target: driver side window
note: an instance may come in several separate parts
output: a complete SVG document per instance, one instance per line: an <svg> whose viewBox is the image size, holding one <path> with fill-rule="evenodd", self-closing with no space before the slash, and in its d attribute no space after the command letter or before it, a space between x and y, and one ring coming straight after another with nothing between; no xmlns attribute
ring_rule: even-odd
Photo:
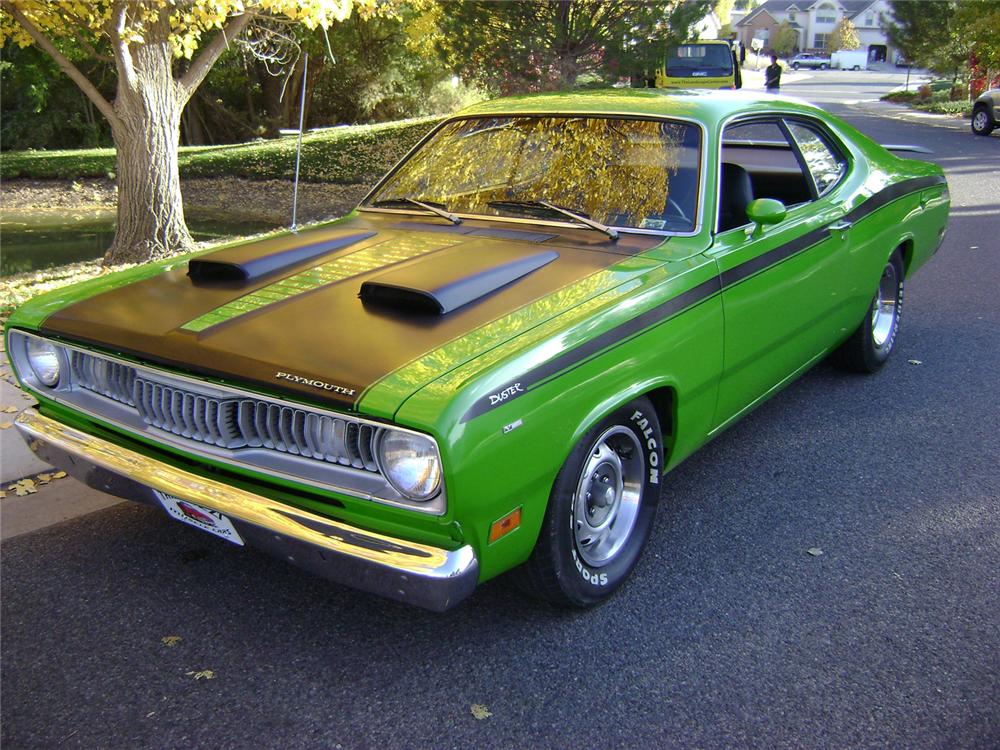
<svg viewBox="0 0 1000 750"><path fill-rule="evenodd" d="M749 224L745 208L750 201L761 198L770 198L778 200L790 207L813 200L815 196L812 180L800 161L797 149L789 137L788 131L778 118L737 122L727 127L723 133L719 204L718 231L722 232Z"/></svg>

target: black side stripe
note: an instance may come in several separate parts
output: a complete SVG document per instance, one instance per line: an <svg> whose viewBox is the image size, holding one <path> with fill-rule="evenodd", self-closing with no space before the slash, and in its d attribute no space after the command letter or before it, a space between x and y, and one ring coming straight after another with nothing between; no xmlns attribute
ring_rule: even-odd
<svg viewBox="0 0 1000 750"><path fill-rule="evenodd" d="M605 350L622 344L645 329L656 325L686 309L695 305L717 294L721 289L718 277L714 277L580 345L530 370L516 380L502 386L494 393L476 401L463 416L461 422L468 422L493 408L516 398L557 374L562 374L583 364Z"/></svg>
<svg viewBox="0 0 1000 750"><path fill-rule="evenodd" d="M517 398L551 378L577 368L604 351L623 344L642 331L655 326L689 308L701 303L725 289L767 268L777 264L813 246L829 237L830 231L824 226L771 250L698 285L630 320L528 371L518 379L505 384L492 393L476 401L461 418L463 423L480 416L490 410ZM932 186L947 183L943 175L910 179L890 186L875 194L844 216L843 220L854 222L896 199Z"/></svg>
<svg viewBox="0 0 1000 750"><path fill-rule="evenodd" d="M725 271L721 275L721 286L725 288L733 285L754 274L766 268L781 262L807 249L829 237L829 231L825 226L811 231L789 242L774 248L763 254Z"/></svg>
<svg viewBox="0 0 1000 750"><path fill-rule="evenodd" d="M887 204L905 195L938 185L947 185L946 178L942 174L909 179L889 186L875 194L846 214L842 219L851 222L855 222Z"/></svg>

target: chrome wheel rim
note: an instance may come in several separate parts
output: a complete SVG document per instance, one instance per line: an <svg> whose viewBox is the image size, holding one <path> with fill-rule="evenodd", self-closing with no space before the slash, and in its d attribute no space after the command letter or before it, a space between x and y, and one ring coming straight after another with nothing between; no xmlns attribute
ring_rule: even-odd
<svg viewBox="0 0 1000 750"><path fill-rule="evenodd" d="M985 130L987 123L987 116L986 112L981 110L974 115L973 120L973 125L976 130L980 131Z"/></svg>
<svg viewBox="0 0 1000 750"><path fill-rule="evenodd" d="M610 563L626 544L635 526L641 503L645 465L643 451L635 434L624 426L614 426L602 433L593 446L585 462L578 481L572 521L576 550L582 560L592 567L601 567Z"/></svg>
<svg viewBox="0 0 1000 750"><path fill-rule="evenodd" d="M885 268L881 277L878 292L873 306L871 322L873 343L879 348L883 348L891 339L895 329L898 316L899 304L899 284L895 266L890 262Z"/></svg>

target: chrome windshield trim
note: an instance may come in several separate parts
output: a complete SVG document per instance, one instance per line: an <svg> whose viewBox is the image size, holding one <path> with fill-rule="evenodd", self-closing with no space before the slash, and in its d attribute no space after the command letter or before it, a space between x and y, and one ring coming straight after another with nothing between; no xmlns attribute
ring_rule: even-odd
<svg viewBox="0 0 1000 750"><path fill-rule="evenodd" d="M375 208L365 205L400 168L442 128L456 121L500 117L585 117L605 119L615 118L667 122L677 122L693 125L698 128L701 136L701 147L699 151L699 184L696 196L695 224L692 230L685 232L672 232L612 225L615 229L629 233L667 237L689 237L701 234L704 228L706 179L708 174L708 128L704 122L684 116L638 114L613 111L597 113L581 112L534 112L512 111L512 112L466 115L455 115L447 118L434 127L409 150L375 185L358 204L357 209L363 211L423 215L419 212L402 209ZM583 228L582 225L567 222L520 219L508 217L460 213L454 213L461 218L478 219L493 222L527 223L544 226L575 228Z"/></svg>
<svg viewBox="0 0 1000 750"><path fill-rule="evenodd" d="M24 377L24 368L18 367L15 336L51 341L66 349L98 357L133 368L138 372L145 372L161 382L177 382L189 384L193 389L253 399L349 421L379 429L391 429L428 438L433 443L443 470L439 446L435 437L426 433L341 412L332 411L307 403L290 401L237 387L219 384L117 357L98 349L88 349L59 338L42 336L18 328L8 331L8 345L14 370L24 387L40 399L53 401L82 414L108 427L126 432L140 439L163 444L187 454L199 456L260 474L276 477L314 489L329 490L357 498L431 515L444 515L447 511L447 496L443 484L438 495L422 504L398 496L380 468L377 473L275 451L266 451L272 460L261 462L249 462L239 458L237 452L184 438L154 427L142 430L120 418L129 407L94 392L60 382L56 388L49 389ZM375 493L376 487L365 489L327 480L306 470L311 466L322 468L322 473L356 477L362 485L376 480L391 494L387 497ZM108 407L108 411L98 411L87 401L93 401ZM84 393L84 403L65 395L74 393ZM302 466L303 473L289 472L289 466Z"/></svg>

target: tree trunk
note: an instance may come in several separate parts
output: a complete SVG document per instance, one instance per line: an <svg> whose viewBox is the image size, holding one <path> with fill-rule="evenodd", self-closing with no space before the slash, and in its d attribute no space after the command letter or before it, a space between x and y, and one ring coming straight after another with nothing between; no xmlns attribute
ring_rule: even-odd
<svg viewBox="0 0 1000 750"><path fill-rule="evenodd" d="M159 44L149 40L133 47L134 71L130 85L121 80L114 107L118 122L112 129L117 154L118 220L116 235L104 259L104 266L148 261L189 249L194 243L185 224L178 167L178 149L184 98L171 72L172 54L165 37Z"/></svg>

